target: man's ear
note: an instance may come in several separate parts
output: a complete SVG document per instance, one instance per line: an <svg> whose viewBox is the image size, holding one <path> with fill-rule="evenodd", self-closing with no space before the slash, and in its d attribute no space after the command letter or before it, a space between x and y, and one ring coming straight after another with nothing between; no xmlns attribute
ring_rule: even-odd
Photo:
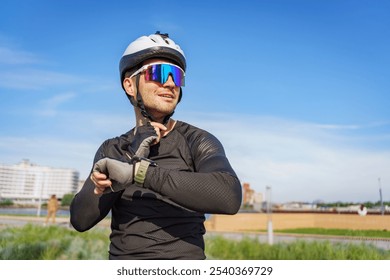
<svg viewBox="0 0 390 280"><path fill-rule="evenodd" d="M124 79L122 85L123 83L123 87L127 95L135 97L136 90L135 89L135 84L133 80L130 78L128 77Z"/></svg>

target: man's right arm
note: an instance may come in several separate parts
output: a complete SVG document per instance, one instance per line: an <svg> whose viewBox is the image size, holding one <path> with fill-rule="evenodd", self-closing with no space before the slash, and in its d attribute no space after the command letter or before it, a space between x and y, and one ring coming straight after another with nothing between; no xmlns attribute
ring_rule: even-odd
<svg viewBox="0 0 390 280"><path fill-rule="evenodd" d="M96 195L94 192L95 185L93 183L90 178L88 178L79 193L77 193L72 202L70 208L70 221L73 227L78 231L82 232L88 230L94 226L99 222L106 217L110 210L116 199L121 193L111 193L100 195Z"/></svg>
<svg viewBox="0 0 390 280"><path fill-rule="evenodd" d="M95 185L89 176L85 182L82 188L75 196L70 206L70 221L73 227L78 231L82 232L88 230L94 226L99 222L106 217L116 200L121 194L121 192L102 194L104 195L98 195L94 193ZM105 156L104 149L105 143L98 149L95 156L94 164L99 160Z"/></svg>

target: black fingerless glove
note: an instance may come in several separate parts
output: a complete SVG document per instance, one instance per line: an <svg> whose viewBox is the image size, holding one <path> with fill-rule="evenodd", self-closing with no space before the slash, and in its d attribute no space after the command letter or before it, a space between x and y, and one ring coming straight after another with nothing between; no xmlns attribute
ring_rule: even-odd
<svg viewBox="0 0 390 280"><path fill-rule="evenodd" d="M157 139L157 134L153 126L148 121L147 125L137 127L136 132L133 139L128 147L128 150L131 156L145 157L146 159L149 155L150 150L150 146L153 142L153 141Z"/></svg>

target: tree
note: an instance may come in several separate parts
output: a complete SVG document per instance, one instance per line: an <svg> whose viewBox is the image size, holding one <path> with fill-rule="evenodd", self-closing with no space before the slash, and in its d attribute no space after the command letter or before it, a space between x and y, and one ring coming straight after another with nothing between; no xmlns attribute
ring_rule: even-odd
<svg viewBox="0 0 390 280"><path fill-rule="evenodd" d="M73 199L75 195L70 193L69 194L65 194L62 199L61 202L61 206L70 206L71 202Z"/></svg>

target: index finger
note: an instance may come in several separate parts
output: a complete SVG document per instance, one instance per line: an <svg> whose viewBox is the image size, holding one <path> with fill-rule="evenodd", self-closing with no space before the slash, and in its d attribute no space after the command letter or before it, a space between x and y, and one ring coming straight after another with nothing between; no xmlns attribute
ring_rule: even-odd
<svg viewBox="0 0 390 280"><path fill-rule="evenodd" d="M107 179L107 175L103 173L96 171L95 171L91 174L95 179L99 180L103 180Z"/></svg>
<svg viewBox="0 0 390 280"><path fill-rule="evenodd" d="M160 123L156 122L150 122L150 123L154 128L158 128L159 130L166 131L167 129L167 127Z"/></svg>

